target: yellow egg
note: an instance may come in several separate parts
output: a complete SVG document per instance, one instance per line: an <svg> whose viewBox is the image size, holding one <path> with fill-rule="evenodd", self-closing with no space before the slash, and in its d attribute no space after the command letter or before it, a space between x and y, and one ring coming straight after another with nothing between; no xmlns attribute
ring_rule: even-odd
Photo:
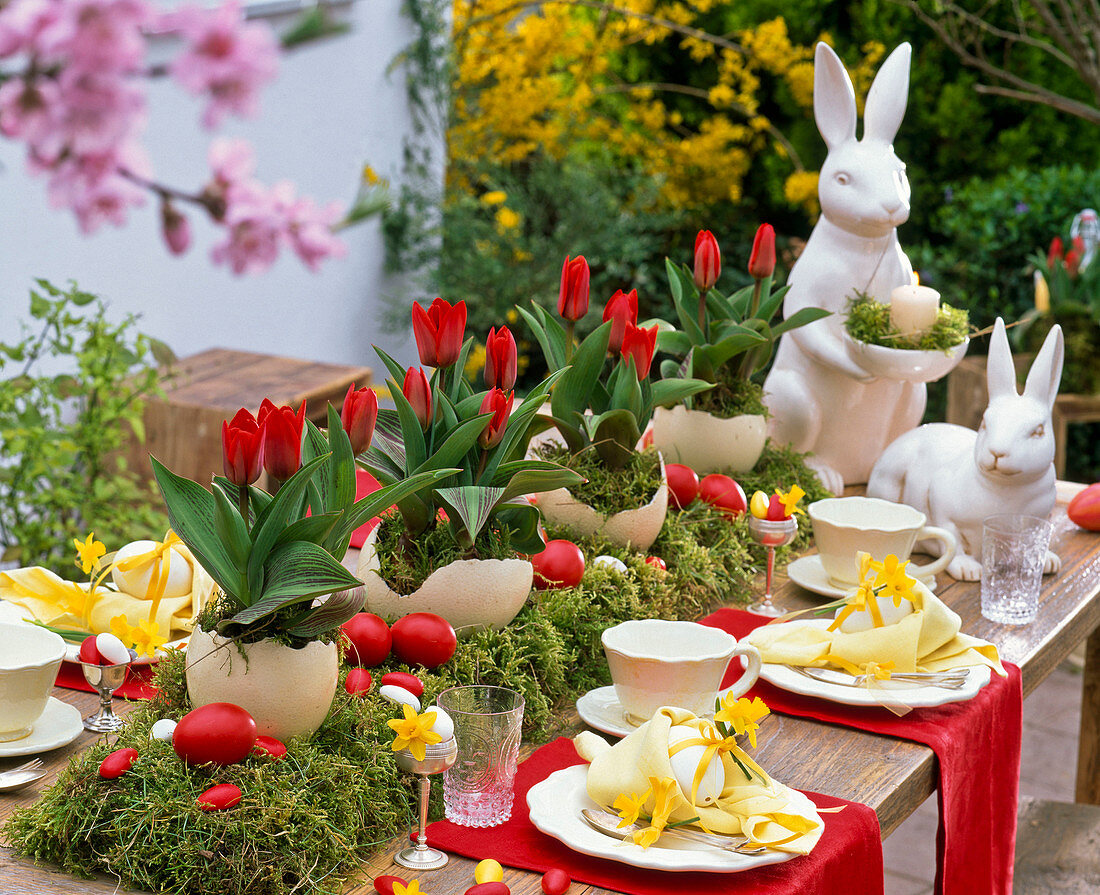
<svg viewBox="0 0 1100 895"><path fill-rule="evenodd" d="M758 490L752 496L750 503L750 512L755 518L766 519L770 500L766 493Z"/></svg>
<svg viewBox="0 0 1100 895"><path fill-rule="evenodd" d="M190 562L173 546L168 552L169 558L167 581L162 595L171 598L184 596L191 592L193 575ZM154 567L153 560L124 571L117 568L112 569L112 580L120 592L141 598L149 595L149 589ZM151 540L138 540L119 549L115 557L115 562L146 553L153 549L158 543Z"/></svg>
<svg viewBox="0 0 1100 895"><path fill-rule="evenodd" d="M475 869L475 882L479 884L490 882L498 882L503 880L503 869L501 864L495 860L491 859L485 859L478 863Z"/></svg>

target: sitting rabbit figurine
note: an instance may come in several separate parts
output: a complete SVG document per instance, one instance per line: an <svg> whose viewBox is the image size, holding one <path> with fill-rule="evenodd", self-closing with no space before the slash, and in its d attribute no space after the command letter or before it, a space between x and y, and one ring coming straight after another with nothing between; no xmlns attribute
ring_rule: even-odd
<svg viewBox="0 0 1100 895"><path fill-rule="evenodd" d="M848 302L858 289L885 303L894 288L912 283L912 266L899 244L896 227L908 220L910 190L903 165L891 146L906 109L911 49L907 42L897 47L882 65L867 96L863 139L856 140L857 112L853 85L839 58L825 43L817 43L814 74L814 111L817 124L829 151L820 173L818 190L822 214L791 273L783 310L785 318L806 307L822 307L834 314L782 336L772 370L764 383L771 437L802 452L813 452L810 463L827 489L839 495L845 482L865 482L873 463L887 444L919 423L925 408L926 392L924 384L875 378L850 356L843 318Z"/></svg>
<svg viewBox="0 0 1100 895"><path fill-rule="evenodd" d="M978 431L951 424L933 422L902 435L887 448L875 464L868 482L866 494L910 505L925 513L931 523L955 534L959 549L946 571L958 580L980 579L983 520L992 514L1009 513L1047 517L1055 505L1055 445L1051 416L1063 368L1064 342L1060 326L1052 327L1028 373L1023 394L1017 392L1015 370L1002 318L996 319L987 362L989 403ZM1048 550L1043 573L1056 573L1060 567L1060 557ZM939 542L921 543L920 549L939 555Z"/></svg>

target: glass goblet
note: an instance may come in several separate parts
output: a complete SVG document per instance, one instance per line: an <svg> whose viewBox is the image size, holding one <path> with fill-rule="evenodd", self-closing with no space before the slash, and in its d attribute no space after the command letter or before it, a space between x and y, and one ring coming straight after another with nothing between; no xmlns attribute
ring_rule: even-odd
<svg viewBox="0 0 1100 895"><path fill-rule="evenodd" d="M797 533L797 521L793 516L780 520L767 520L750 515L748 522L750 534L755 542L764 546L767 550L766 583L764 597L748 607L749 612L774 617L782 615L786 612L772 603L772 585L776 548L791 543Z"/></svg>
<svg viewBox="0 0 1100 895"><path fill-rule="evenodd" d="M440 869L448 863L448 855L427 845L426 828L430 786L430 775L440 774L450 768L457 758L458 750L456 738L452 737L446 741L426 746L424 760L418 760L408 749L395 752L396 762L399 770L419 776L419 827L417 841L414 846L407 846L395 855L394 860L400 866L415 870L424 871Z"/></svg>
<svg viewBox="0 0 1100 895"><path fill-rule="evenodd" d="M100 707L98 713L82 719L84 728L93 732L106 733L115 731L123 727L124 721L112 711L112 693L122 685L126 678L130 662L107 665L102 665L81 661L84 678L93 687L100 697ZM137 657L131 650L131 658Z"/></svg>

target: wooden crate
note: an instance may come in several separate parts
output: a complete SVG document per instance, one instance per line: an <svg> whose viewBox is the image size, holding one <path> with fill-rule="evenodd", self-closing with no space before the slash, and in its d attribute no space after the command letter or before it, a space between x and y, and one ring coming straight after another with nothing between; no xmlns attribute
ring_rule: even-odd
<svg viewBox="0 0 1100 895"><path fill-rule="evenodd" d="M213 475L223 473L221 434L223 420L230 419L241 406L256 414L263 399L297 408L304 399L307 403L307 417L319 425L325 425L329 401L339 408L350 384L358 388L372 384L371 368L330 364L220 348L216 348L176 361L163 382L165 397L149 401L144 412L146 444L135 443L128 457L132 468L151 476L150 453L176 473L207 485Z"/></svg>
<svg viewBox="0 0 1100 895"><path fill-rule="evenodd" d="M988 393L986 381L986 356L964 357L948 378L948 389L946 421L977 430L988 403ZM1055 466L1057 477L1064 478L1066 462L1067 427L1071 423L1100 422L1100 395L1058 394L1051 416L1056 445ZM1032 359L1030 355L1014 356L1018 379L1028 371Z"/></svg>

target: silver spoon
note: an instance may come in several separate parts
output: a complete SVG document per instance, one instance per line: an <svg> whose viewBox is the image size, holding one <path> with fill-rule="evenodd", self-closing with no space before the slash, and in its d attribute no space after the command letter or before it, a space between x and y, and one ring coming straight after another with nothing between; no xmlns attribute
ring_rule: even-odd
<svg viewBox="0 0 1100 895"><path fill-rule="evenodd" d="M17 790L45 776L47 772L39 759L33 759L24 764L12 769L0 773L0 792L9 792Z"/></svg>
<svg viewBox="0 0 1100 895"><path fill-rule="evenodd" d="M749 856L761 854L767 850L765 847L751 846L747 838L736 838L704 833L704 832L678 827L664 830L662 834ZM622 821L619 816L606 811L586 808L581 811L583 819L592 827L600 833L622 840L629 838L635 832L646 828L640 823L622 827L617 826Z"/></svg>
<svg viewBox="0 0 1100 895"><path fill-rule="evenodd" d="M966 680L969 670L962 673L949 672L939 673L895 673L883 683L893 681L915 686L928 686L946 689L960 689L966 685ZM841 686L862 688L869 675L850 676L846 680L844 672L834 672L830 669L824 669L813 666L805 666L787 665L786 667L804 676L820 682Z"/></svg>

